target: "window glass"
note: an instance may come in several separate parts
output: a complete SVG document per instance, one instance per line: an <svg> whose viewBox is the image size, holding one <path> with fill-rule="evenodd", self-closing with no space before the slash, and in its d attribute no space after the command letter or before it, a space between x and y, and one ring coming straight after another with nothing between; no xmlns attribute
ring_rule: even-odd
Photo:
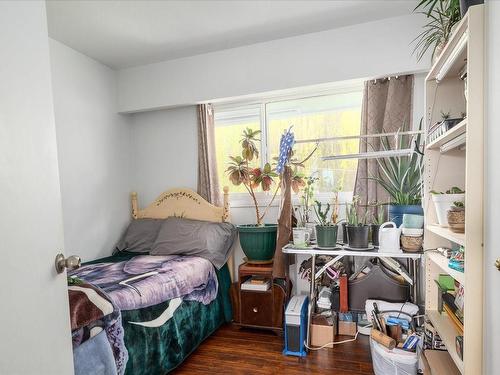
<svg viewBox="0 0 500 375"><path fill-rule="evenodd" d="M226 170L230 160L228 156L241 156L241 140L243 131L247 128L258 131L261 127L260 120L260 106L250 106L248 107L238 108L225 111L215 111L215 133L216 159L219 178L220 186L229 186L232 193L237 192L246 192L244 185L236 186L232 185L227 175ZM255 161L251 166L259 166L262 156L260 152L262 148L259 141L257 145L259 152L259 161Z"/></svg>

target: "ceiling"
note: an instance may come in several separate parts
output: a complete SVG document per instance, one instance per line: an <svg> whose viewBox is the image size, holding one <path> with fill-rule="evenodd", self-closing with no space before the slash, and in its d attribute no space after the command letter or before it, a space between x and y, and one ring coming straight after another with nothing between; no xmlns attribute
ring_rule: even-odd
<svg viewBox="0 0 500 375"><path fill-rule="evenodd" d="M410 13L415 5L415 1L404 0L368 1L284 1L278 0L256 1L210 1L206 0L192 1L71 1L47 0L47 7L49 36L113 68L123 68L194 55L235 47L351 25Z"/></svg>

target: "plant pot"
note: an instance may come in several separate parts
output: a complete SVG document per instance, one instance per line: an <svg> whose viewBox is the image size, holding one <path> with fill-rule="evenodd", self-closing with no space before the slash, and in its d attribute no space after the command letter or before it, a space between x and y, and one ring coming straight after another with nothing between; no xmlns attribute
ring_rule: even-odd
<svg viewBox="0 0 500 375"><path fill-rule="evenodd" d="M388 219L393 222L399 227L401 226L403 217L404 214L408 214L423 215L423 209L421 205L402 205L388 204Z"/></svg>
<svg viewBox="0 0 500 375"><path fill-rule="evenodd" d="M310 236L310 241L315 241L316 239L316 231L315 226L316 228L316 223L308 222L306 224L305 222L305 227L309 230Z"/></svg>
<svg viewBox="0 0 500 375"><path fill-rule="evenodd" d="M271 263L276 249L277 224L265 224L264 226L248 225L239 225L238 227L240 243L243 251L246 256L249 263Z"/></svg>
<svg viewBox="0 0 500 375"><path fill-rule="evenodd" d="M451 231L457 233L465 233L465 210L456 210L452 209L447 212L447 220Z"/></svg>
<svg viewBox="0 0 500 375"><path fill-rule="evenodd" d="M416 252L420 251L422 246L423 240L423 236L408 236L402 235L401 238L401 242L403 250L407 252Z"/></svg>
<svg viewBox="0 0 500 375"><path fill-rule="evenodd" d="M453 203L457 201L464 202L465 198L465 193L459 194L432 194L432 200L434 204L439 225L444 227L448 227L447 215L447 211L450 210L453 205Z"/></svg>
<svg viewBox="0 0 500 375"><path fill-rule="evenodd" d="M369 226L367 225L356 226L352 225L347 225L347 232L348 244L350 248L368 248L369 230Z"/></svg>
<svg viewBox="0 0 500 375"><path fill-rule="evenodd" d="M379 229L380 225L376 224L369 224L371 236L371 241L373 246L378 246L379 244Z"/></svg>
<svg viewBox="0 0 500 375"><path fill-rule="evenodd" d="M317 225L316 227L317 245L320 247L335 247L337 243L338 226L336 225L322 226L324 225Z"/></svg>
<svg viewBox="0 0 500 375"><path fill-rule="evenodd" d="M346 245L348 243L347 236L347 224L348 223L344 222L340 225L342 225L342 244Z"/></svg>
<svg viewBox="0 0 500 375"><path fill-rule="evenodd" d="M474 5L483 4L484 2L484 0L460 0L460 7L461 17L463 18L467 12L467 11L469 7Z"/></svg>

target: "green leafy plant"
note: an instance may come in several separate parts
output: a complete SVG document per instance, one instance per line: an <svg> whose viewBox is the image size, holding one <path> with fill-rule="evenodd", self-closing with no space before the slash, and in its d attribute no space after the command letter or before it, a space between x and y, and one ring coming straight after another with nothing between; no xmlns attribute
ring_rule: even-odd
<svg viewBox="0 0 500 375"><path fill-rule="evenodd" d="M371 224L378 225L382 225L385 221L385 210L384 206L376 204L371 214Z"/></svg>
<svg viewBox="0 0 500 375"><path fill-rule="evenodd" d="M461 17L459 0L421 0L413 11L422 10L418 12L425 15L428 21L423 27L424 30L413 40L416 44L413 52L416 54L419 62L428 50L432 48L432 54L435 54L438 46L443 45L448 41L452 33L454 25L460 21Z"/></svg>
<svg viewBox="0 0 500 375"><path fill-rule="evenodd" d="M310 213L311 215L311 207L313 206L314 192L314 187L315 183L320 179L314 176L310 176L308 177L302 178L303 184L304 182L302 193L299 199L301 205L295 209L298 214L298 219L302 227L307 223L311 222ZM292 190L293 186L294 178L292 178Z"/></svg>
<svg viewBox="0 0 500 375"><path fill-rule="evenodd" d="M443 193L435 190L431 190L430 193L433 194L439 195L440 194L461 194L465 193L465 191L458 187L455 186L447 190Z"/></svg>
<svg viewBox="0 0 500 375"><path fill-rule="evenodd" d="M421 204L423 161L422 156L419 152L414 152L409 155L397 156L376 159L378 164L378 175L367 178L377 181L387 192L390 196L391 200L391 204L400 205L416 205ZM412 141L414 140L416 145L421 145L421 135L420 133L415 137L399 134L408 130L405 123L394 137L386 136L380 138L380 144L383 151L392 151L402 149L410 149L414 147ZM420 120L419 130L422 130L422 120Z"/></svg>
<svg viewBox="0 0 500 375"><path fill-rule="evenodd" d="M465 203L461 201L455 201L454 203L453 201L453 207L452 205L451 209L457 211L465 210Z"/></svg>
<svg viewBox="0 0 500 375"><path fill-rule="evenodd" d="M320 225L326 226L328 225L332 225L332 223L328 215L331 207L330 203L326 203L326 205L324 205L320 202L316 200L315 203L314 209Z"/></svg>
<svg viewBox="0 0 500 375"><path fill-rule="evenodd" d="M367 213L363 214L360 214L358 209L359 205L360 199L358 196L354 196L353 199L352 203L346 205L346 221L348 225L353 226L361 226L366 224L367 218Z"/></svg>

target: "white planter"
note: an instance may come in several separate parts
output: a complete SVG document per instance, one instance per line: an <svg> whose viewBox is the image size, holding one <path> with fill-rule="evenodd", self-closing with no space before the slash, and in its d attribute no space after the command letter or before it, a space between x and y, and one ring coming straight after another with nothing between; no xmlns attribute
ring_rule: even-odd
<svg viewBox="0 0 500 375"><path fill-rule="evenodd" d="M438 224L441 226L446 227L448 226L447 217L447 212L453 205L453 203L457 201L464 202L465 198L465 193L459 194L432 194L432 200L434 204L436 210L436 214L438 219Z"/></svg>

